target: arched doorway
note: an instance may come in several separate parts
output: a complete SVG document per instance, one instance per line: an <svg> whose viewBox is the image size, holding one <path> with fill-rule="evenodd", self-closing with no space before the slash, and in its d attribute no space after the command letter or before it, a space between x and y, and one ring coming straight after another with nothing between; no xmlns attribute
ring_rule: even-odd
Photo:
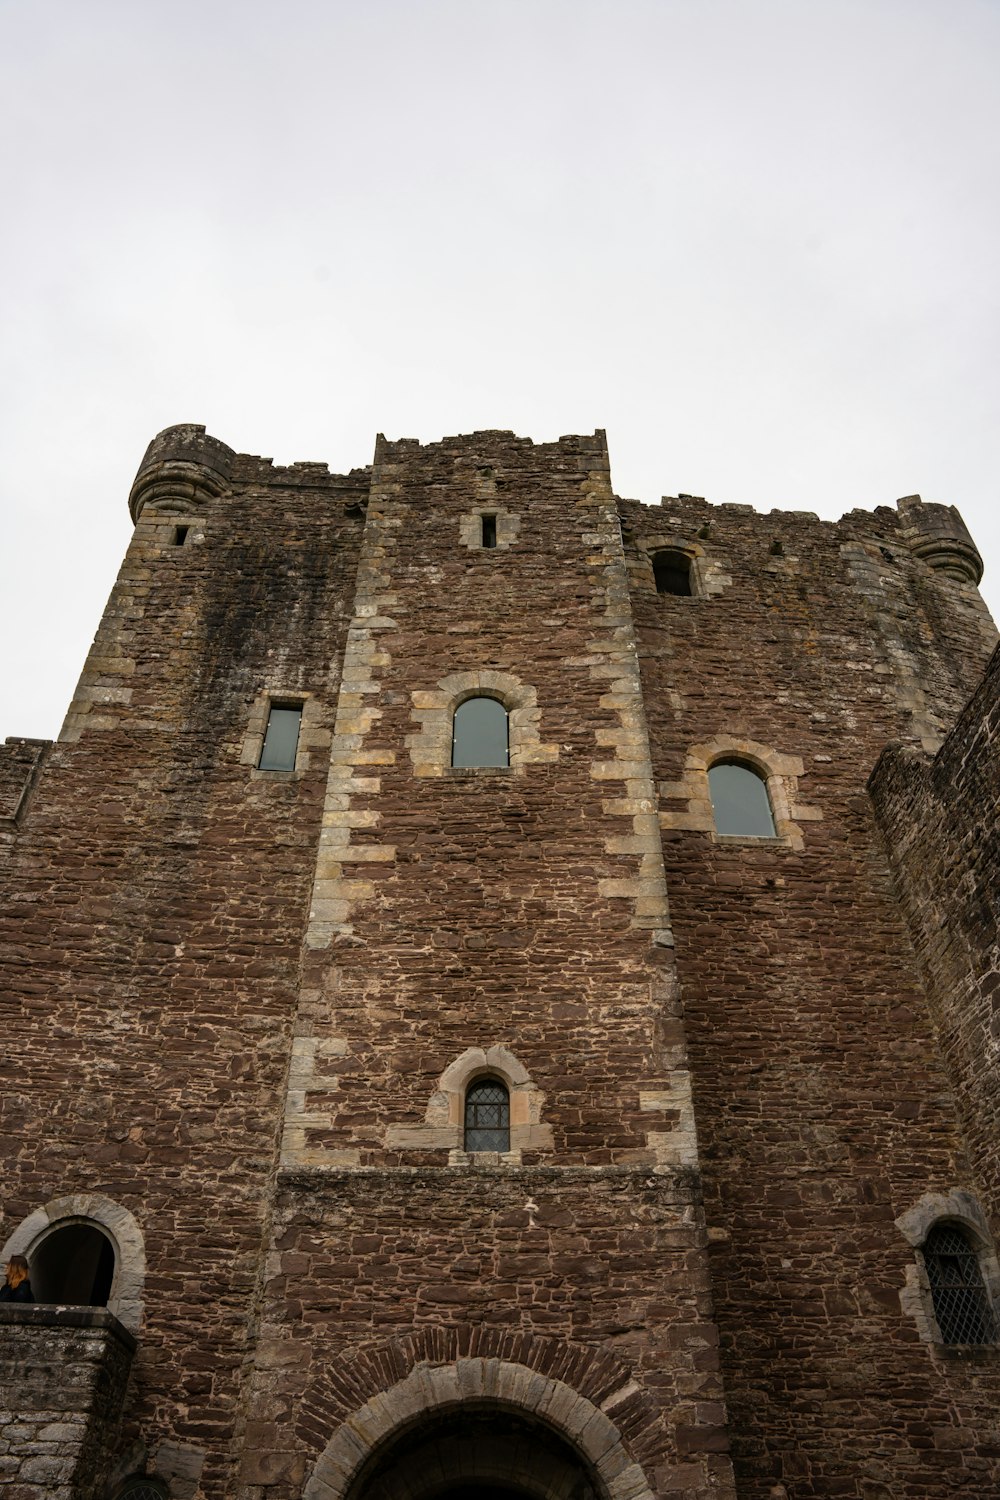
<svg viewBox="0 0 1000 1500"><path fill-rule="evenodd" d="M40 1242L31 1259L31 1275L35 1300L40 1303L92 1306L107 1306L115 1271L115 1254L110 1239L93 1223L71 1222L57 1227Z"/></svg>
<svg viewBox="0 0 1000 1500"><path fill-rule="evenodd" d="M605 1500L605 1492L587 1462L547 1424L521 1411L494 1404L463 1404L456 1408L427 1414L377 1448L349 1488L347 1500Z"/></svg>
<svg viewBox="0 0 1000 1500"><path fill-rule="evenodd" d="M419 1362L397 1383L374 1393L363 1406L344 1416L318 1457L303 1492L303 1500L461 1500L465 1497L487 1500L654 1500L643 1469L631 1458L613 1421L583 1393L528 1365L497 1358L470 1356L446 1363ZM635 1383L621 1387L635 1395Z"/></svg>

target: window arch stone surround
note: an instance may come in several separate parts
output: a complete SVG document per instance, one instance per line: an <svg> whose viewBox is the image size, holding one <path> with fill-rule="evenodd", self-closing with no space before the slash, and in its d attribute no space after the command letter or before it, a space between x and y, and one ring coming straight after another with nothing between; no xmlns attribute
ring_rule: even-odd
<svg viewBox="0 0 1000 1500"><path fill-rule="evenodd" d="M459 536L461 544L471 551L494 550L502 551L508 549L516 542L521 524L519 515L490 500L486 499L459 517ZM493 515L496 521L496 539L494 549L482 549L482 519L484 515Z"/></svg>
<svg viewBox="0 0 1000 1500"><path fill-rule="evenodd" d="M450 1165L478 1164L520 1165L523 1151L551 1151L554 1145L552 1127L542 1121L543 1094L515 1055L502 1045L468 1048L443 1071L428 1102L423 1123L416 1125L392 1125L386 1130L385 1147L391 1150L447 1151ZM502 1153L467 1153L464 1149L465 1097L470 1084L483 1077L497 1077L506 1085L510 1098L510 1151Z"/></svg>
<svg viewBox="0 0 1000 1500"><path fill-rule="evenodd" d="M129 1332L138 1334L142 1318L144 1285L146 1262L143 1238L138 1223L127 1208L102 1195L94 1193L79 1193L52 1200L26 1217L9 1237L0 1254L4 1264L13 1255L25 1255L29 1261L45 1239L53 1232L74 1223L92 1225L104 1233L110 1241L115 1253L115 1269L107 1306Z"/></svg>
<svg viewBox="0 0 1000 1500"><path fill-rule="evenodd" d="M713 557L707 554L705 548L677 531L661 530L643 537L640 543L640 562L633 572L634 581L646 592L657 593L654 575L654 557L661 553L672 553L684 556L689 560L691 596L695 598L709 598L723 593L732 583L732 578Z"/></svg>
<svg viewBox="0 0 1000 1500"><path fill-rule="evenodd" d="M800 851L804 845L801 822L822 820L822 810L799 801L798 780L806 773L801 757L781 753L766 745L741 737L720 733L708 741L689 747L680 781L660 783L660 801L675 804L660 811L660 828L703 831L718 843L769 844L781 843ZM745 835L720 835L716 828L708 775L711 766L724 761L741 763L762 777L766 783L776 831L774 838Z"/></svg>
<svg viewBox="0 0 1000 1500"><path fill-rule="evenodd" d="M976 1253L988 1300L995 1316L1000 1305L1000 1266L986 1217L975 1195L964 1189L956 1188L946 1192L928 1192L894 1222L914 1251L921 1250L929 1232L936 1224L954 1223L965 1232ZM942 1338L934 1311L930 1282L922 1254L915 1254L906 1269L905 1282L899 1293L902 1311L913 1319L921 1341L941 1346Z"/></svg>
<svg viewBox="0 0 1000 1500"><path fill-rule="evenodd" d="M509 768L479 768L454 771L459 775L519 773L530 763L549 763L559 758L559 744L542 744L540 736L540 711L535 688L511 673L484 668L452 673L440 679L433 689L412 691L411 719L417 727L406 739L415 776L436 777L451 774L452 730L455 709L468 699L479 696L492 697L503 705L509 716Z"/></svg>
<svg viewBox="0 0 1000 1500"><path fill-rule="evenodd" d="M641 1467L630 1458L615 1424L603 1409L562 1381L521 1364L502 1359L470 1357L439 1365L420 1364L392 1387L377 1394L339 1426L321 1454L304 1489L303 1500L345 1500L361 1470L389 1440L420 1419L472 1404L481 1410L484 1404L515 1411L539 1419L567 1442L594 1470L608 1500L653 1500L653 1492Z"/></svg>

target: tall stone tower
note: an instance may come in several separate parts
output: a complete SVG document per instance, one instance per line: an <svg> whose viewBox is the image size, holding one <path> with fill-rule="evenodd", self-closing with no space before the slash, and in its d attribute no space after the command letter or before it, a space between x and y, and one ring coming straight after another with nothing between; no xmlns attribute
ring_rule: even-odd
<svg viewBox="0 0 1000 1500"><path fill-rule="evenodd" d="M913 498L833 523L679 496L654 509L614 498L603 433L538 445L498 431L422 444L377 440L373 467L334 477L319 463L276 468L185 425L153 440L131 492L134 536L58 742L9 741L0 753L0 891L7 1153L0 1241L29 1262L36 1304L0 1304L0 1475L12 1500L461 1500L814 1500L939 1500L1000 1487L995 986L997 913L997 638L977 592L982 562L956 511Z"/></svg>

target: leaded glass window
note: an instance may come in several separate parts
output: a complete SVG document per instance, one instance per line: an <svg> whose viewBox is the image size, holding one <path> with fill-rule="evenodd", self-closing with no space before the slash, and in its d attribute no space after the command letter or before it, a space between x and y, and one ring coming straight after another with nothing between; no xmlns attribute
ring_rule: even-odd
<svg viewBox="0 0 1000 1500"><path fill-rule="evenodd" d="M722 761L709 768L709 785L716 830L720 835L776 838L775 824L765 781L757 772L738 762Z"/></svg>
<svg viewBox="0 0 1000 1500"><path fill-rule="evenodd" d="M491 697L477 696L465 700L454 710L452 766L458 768L508 767L509 763L508 732L508 716L503 704Z"/></svg>
<svg viewBox="0 0 1000 1500"><path fill-rule="evenodd" d="M944 1344L994 1344L997 1340L997 1327L974 1247L961 1229L953 1224L938 1224L931 1229L922 1248L931 1290L934 1312Z"/></svg>
<svg viewBox="0 0 1000 1500"><path fill-rule="evenodd" d="M296 754L303 707L299 706L274 706L270 708L263 746L258 769L265 770L294 771Z"/></svg>
<svg viewBox="0 0 1000 1500"><path fill-rule="evenodd" d="M510 1114L508 1089L497 1079L482 1079L471 1085L466 1095L464 1143L466 1152L508 1152L510 1148Z"/></svg>

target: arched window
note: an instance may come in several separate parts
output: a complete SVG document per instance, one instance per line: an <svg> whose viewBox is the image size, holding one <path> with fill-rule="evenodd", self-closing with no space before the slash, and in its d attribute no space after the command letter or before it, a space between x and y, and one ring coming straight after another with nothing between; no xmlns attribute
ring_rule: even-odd
<svg viewBox="0 0 1000 1500"><path fill-rule="evenodd" d="M115 1253L111 1241L93 1224L76 1221L56 1229L41 1241L31 1258L32 1285L36 1302L85 1306L107 1306L115 1269Z"/></svg>
<svg viewBox="0 0 1000 1500"><path fill-rule="evenodd" d="M960 1345L994 1344L997 1340L997 1327L975 1249L965 1232L953 1223L938 1223L930 1229L922 1248L929 1281L935 1317L944 1343Z"/></svg>
<svg viewBox="0 0 1000 1500"><path fill-rule="evenodd" d="M133 1477L126 1481L123 1487L116 1492L115 1500L164 1500L166 1492L157 1482L144 1477Z"/></svg>
<svg viewBox="0 0 1000 1500"><path fill-rule="evenodd" d="M653 554L653 573L657 593L679 596L691 596L691 558L685 553L674 550L664 550Z"/></svg>
<svg viewBox="0 0 1000 1500"><path fill-rule="evenodd" d="M718 761L709 768L709 785L716 831L722 835L773 838L777 837L773 814L764 777L740 761Z"/></svg>
<svg viewBox="0 0 1000 1500"><path fill-rule="evenodd" d="M456 768L507 767L509 762L508 714L502 703L491 697L479 696L466 699L455 710L453 723L452 766Z"/></svg>
<svg viewBox="0 0 1000 1500"><path fill-rule="evenodd" d="M464 1148L466 1152L508 1152L510 1148L510 1114L508 1089L499 1079L485 1078L472 1083L467 1091L465 1105Z"/></svg>

